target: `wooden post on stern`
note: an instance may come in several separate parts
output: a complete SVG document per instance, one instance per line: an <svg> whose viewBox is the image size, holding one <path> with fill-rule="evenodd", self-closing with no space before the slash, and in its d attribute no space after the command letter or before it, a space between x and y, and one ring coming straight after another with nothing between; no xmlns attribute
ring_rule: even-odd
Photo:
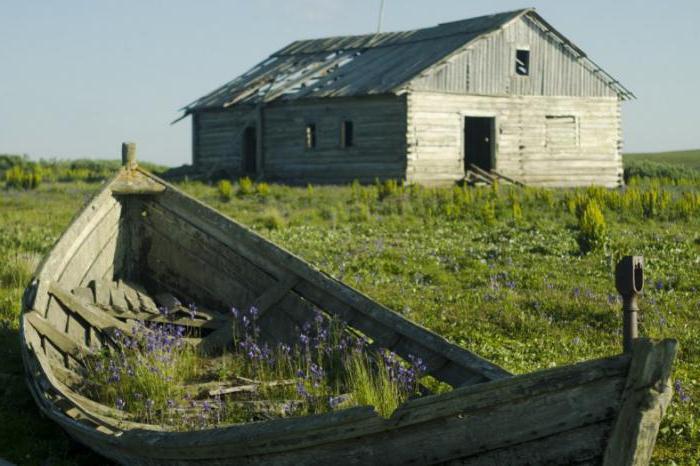
<svg viewBox="0 0 700 466"><path fill-rule="evenodd" d="M629 353L632 349L633 340L638 339L638 295L642 290L644 281L643 274L643 267L644 261L642 256L625 256L618 263L616 267L616 287L618 292L622 295L623 301L623 348L625 353Z"/></svg>
<svg viewBox="0 0 700 466"><path fill-rule="evenodd" d="M123 142L122 145L122 165L127 169L133 169L137 166L136 159L136 147L135 143L129 142Z"/></svg>

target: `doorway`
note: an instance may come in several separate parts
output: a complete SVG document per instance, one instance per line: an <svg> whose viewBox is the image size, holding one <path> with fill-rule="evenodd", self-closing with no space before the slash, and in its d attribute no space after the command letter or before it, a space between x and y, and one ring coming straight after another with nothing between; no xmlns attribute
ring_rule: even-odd
<svg viewBox="0 0 700 466"><path fill-rule="evenodd" d="M465 171L468 170L470 165L474 165L482 170L489 171L493 169L495 128L495 117L465 117L464 124L464 155Z"/></svg>
<svg viewBox="0 0 700 466"><path fill-rule="evenodd" d="M242 139L242 148L243 170L245 174L255 174L257 170L257 139L256 128L253 126L248 126L244 131Z"/></svg>

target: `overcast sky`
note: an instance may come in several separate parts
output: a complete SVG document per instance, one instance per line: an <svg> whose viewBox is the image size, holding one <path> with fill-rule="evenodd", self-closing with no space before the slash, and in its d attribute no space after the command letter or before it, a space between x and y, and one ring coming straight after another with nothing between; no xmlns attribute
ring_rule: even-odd
<svg viewBox="0 0 700 466"><path fill-rule="evenodd" d="M376 31L380 0L160 0L32 0L0 0L0 153L28 153L32 158L47 157L71 158L82 157L118 158L121 141L136 141L141 159L175 166L190 161L190 119L171 126L180 107L229 80L293 40L338 35L367 33ZM700 0L584 0L477 1L473 0L386 0L384 30L412 29L485 14L533 6L550 23L588 53L590 57L637 95L638 100L623 104L625 151L643 151L700 148L700 34L697 24L700 14Z"/></svg>

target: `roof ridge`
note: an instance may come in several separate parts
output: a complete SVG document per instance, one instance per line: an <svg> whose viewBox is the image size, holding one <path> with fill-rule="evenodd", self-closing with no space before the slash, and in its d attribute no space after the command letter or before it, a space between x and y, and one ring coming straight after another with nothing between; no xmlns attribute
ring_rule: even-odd
<svg viewBox="0 0 700 466"><path fill-rule="evenodd" d="M376 33L352 35L343 35L305 39L294 41L271 55L274 56L282 56L296 54L303 54L303 52L287 52L292 50L326 42L353 41L356 45L352 47L337 46L334 50L344 50L373 48L414 43L429 40L435 40L446 37L463 34L471 34L479 32L485 33L493 30L495 25L489 22L475 29L465 30L447 31L440 33L440 29L445 29L461 24L477 24L479 20L492 19L498 17L504 17L496 25L500 26L519 16L523 15L536 10L532 7L472 17L422 28ZM434 32L427 37L414 37L420 34L428 34ZM363 45L358 45L358 41L365 41ZM404 41L400 36L409 36ZM371 42L380 42L375 45ZM390 39L385 41L380 39Z"/></svg>

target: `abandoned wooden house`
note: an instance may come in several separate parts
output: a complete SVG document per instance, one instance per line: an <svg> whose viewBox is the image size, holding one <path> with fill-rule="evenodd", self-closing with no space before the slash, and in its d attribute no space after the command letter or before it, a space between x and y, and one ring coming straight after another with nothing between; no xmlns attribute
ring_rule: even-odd
<svg viewBox="0 0 700 466"><path fill-rule="evenodd" d="M287 182L344 183L354 180L399 179L411 183L435 184L455 182L469 176L501 176L532 185L551 186L602 185L612 187L621 184L621 102L635 96L587 57L585 53L548 23L531 8L448 23L420 30L297 41L277 52L241 76L183 108L184 116L192 115L193 166L204 172L222 170L234 177L243 175Z"/></svg>

